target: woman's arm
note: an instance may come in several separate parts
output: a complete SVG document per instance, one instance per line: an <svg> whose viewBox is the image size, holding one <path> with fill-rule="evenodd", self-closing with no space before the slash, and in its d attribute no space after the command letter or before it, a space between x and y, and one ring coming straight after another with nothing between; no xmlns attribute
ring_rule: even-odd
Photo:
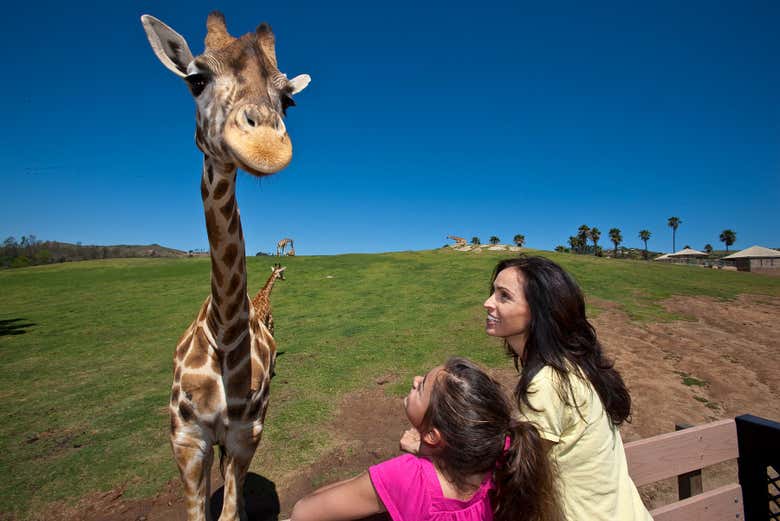
<svg viewBox="0 0 780 521"><path fill-rule="evenodd" d="M363 472L359 476L323 487L298 501L294 507L292 514L291 521L345 521L359 519L387 511L375 492L373 485L367 472Z"/></svg>

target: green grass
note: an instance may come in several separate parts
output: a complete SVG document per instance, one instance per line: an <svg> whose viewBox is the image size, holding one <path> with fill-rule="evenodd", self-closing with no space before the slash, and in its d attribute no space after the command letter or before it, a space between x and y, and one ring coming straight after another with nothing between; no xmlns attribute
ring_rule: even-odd
<svg viewBox="0 0 780 521"><path fill-rule="evenodd" d="M0 514L25 515L52 501L78 498L86 493L125 485L128 497L150 496L178 474L168 447L166 406L170 389L173 346L196 314L209 289L209 259L131 259L86 262L0 271L0 466L4 479L0 485ZM385 387L396 394L406 390L410 377L455 354L466 355L487 366L507 365L498 341L484 337L482 305L493 265L507 253L464 254L443 250L421 252L285 258L287 281L277 283L273 298L278 344L281 351L266 432L255 462L258 470L272 480L314 461L332 444L325 426L343 394L372 384L377 377L391 373L399 378ZM742 293L780 295L780 279L749 274L559 254L547 254L571 272L589 296L615 303L637 321L676 319L659 302L673 295L704 295L728 300ZM263 284L274 258L248 258L250 292Z"/></svg>

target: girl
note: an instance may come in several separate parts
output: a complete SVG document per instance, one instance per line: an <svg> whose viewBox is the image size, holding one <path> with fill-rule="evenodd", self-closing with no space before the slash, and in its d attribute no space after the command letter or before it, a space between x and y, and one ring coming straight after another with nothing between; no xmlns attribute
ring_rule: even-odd
<svg viewBox="0 0 780 521"><path fill-rule="evenodd" d="M511 407L505 398L499 384L470 361L460 358L452 358L442 366L435 367L423 377L415 377L410 391L404 402L407 417L414 427L414 435L405 434L401 445L421 455L408 454L380 463L357 477L325 487L300 500L294 507L291 521L327 521L357 519L384 512L394 521L561 521L556 500L553 472L537 430L528 423L512 421Z"/></svg>
<svg viewBox="0 0 780 521"><path fill-rule="evenodd" d="M625 455L618 426L630 417L631 398L622 378L604 354L593 327L586 318L584 298L578 286L562 268L546 258L522 256L499 262L494 271L490 296L484 304L487 313L486 330L488 335L502 337L520 375L514 394L522 416L535 424L546 443L558 471L561 502L567 520L600 520L643 521L651 519L628 473Z"/></svg>

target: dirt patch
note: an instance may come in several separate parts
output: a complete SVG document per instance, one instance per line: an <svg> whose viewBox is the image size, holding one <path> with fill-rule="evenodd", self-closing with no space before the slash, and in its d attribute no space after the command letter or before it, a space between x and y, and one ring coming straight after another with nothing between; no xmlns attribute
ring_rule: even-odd
<svg viewBox="0 0 780 521"><path fill-rule="evenodd" d="M603 301L593 302L601 311L594 321L599 337L629 386L633 400L633 421L622 428L624 441L630 441L674 430L675 423L697 424L747 413L780 420L780 404L772 398L780 394L780 359L777 355L780 341L780 298L764 296L742 296L733 301L696 297L676 297L665 302L666 310L690 319L666 323L639 324L630 321L618 307ZM287 514L297 499L323 484L356 475L376 463L398 454L398 441L406 425L400 399L384 393L384 384L397 380L397 375L390 373L377 379L372 386L344 398L330 428L337 447L287 481L276 484L282 515ZM151 499L125 501L120 490L87 496L72 508L55 508L34 519L104 521L185 520L180 486L176 480ZM650 508L672 501L676 496L676 483L671 480L640 488L643 499ZM703 481L705 490L736 480L736 464L727 463L704 470ZM492 373L510 389L517 379L513 369L509 363L506 368ZM212 491L222 484L215 474Z"/></svg>

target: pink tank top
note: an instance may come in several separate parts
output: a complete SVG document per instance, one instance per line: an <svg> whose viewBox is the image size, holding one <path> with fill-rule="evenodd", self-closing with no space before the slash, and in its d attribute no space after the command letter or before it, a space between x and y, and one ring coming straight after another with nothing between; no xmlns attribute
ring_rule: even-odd
<svg viewBox="0 0 780 521"><path fill-rule="evenodd" d="M426 459L406 454L381 463L369 468L369 474L375 490L393 521L493 521L493 516L488 492L493 488L492 478L487 478L474 495L468 501L463 501L444 497L433 463Z"/></svg>

